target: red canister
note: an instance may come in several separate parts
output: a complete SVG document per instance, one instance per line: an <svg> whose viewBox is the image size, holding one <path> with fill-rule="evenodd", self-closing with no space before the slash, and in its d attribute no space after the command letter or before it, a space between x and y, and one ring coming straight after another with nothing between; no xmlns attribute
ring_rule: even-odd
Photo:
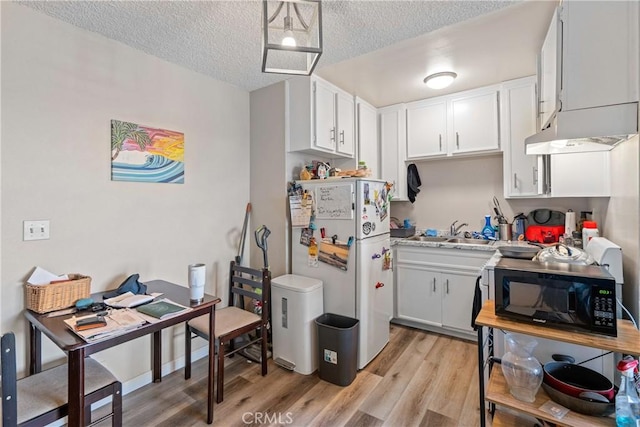
<svg viewBox="0 0 640 427"><path fill-rule="evenodd" d="M560 236L564 235L565 229L564 225L555 225L551 226L541 225L531 225L526 228L525 236L527 241L542 243L558 243Z"/></svg>

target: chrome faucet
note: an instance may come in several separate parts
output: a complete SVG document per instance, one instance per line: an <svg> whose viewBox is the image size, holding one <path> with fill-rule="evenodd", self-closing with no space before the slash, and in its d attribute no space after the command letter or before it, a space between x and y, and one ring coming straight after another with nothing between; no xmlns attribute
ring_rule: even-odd
<svg viewBox="0 0 640 427"><path fill-rule="evenodd" d="M456 228L456 223L459 221L457 220L453 222L450 227L450 235L453 236L457 236L461 228L468 225L467 223L463 223L459 225Z"/></svg>

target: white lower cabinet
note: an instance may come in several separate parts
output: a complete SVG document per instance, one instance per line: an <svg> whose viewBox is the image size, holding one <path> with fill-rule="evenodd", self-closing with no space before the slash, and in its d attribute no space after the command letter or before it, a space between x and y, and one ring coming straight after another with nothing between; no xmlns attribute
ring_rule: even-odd
<svg viewBox="0 0 640 427"><path fill-rule="evenodd" d="M436 326L441 326L442 316L440 273L423 268L411 266L398 266L397 279L397 284L402 286L397 286L397 317L403 319L411 321L422 322Z"/></svg>
<svg viewBox="0 0 640 427"><path fill-rule="evenodd" d="M476 280L484 263L493 255L493 251L486 251L445 248L437 248L399 245L396 249L396 285L394 323L430 330L465 338L473 339L475 334L471 327L471 314Z"/></svg>

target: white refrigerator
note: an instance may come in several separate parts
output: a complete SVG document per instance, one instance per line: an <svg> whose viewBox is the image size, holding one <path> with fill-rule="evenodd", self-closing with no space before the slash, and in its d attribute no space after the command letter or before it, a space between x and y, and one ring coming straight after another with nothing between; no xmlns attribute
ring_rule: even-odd
<svg viewBox="0 0 640 427"><path fill-rule="evenodd" d="M389 227L389 213L388 191L385 181L349 178L345 179L302 181L298 182L306 192L312 196L314 214L309 228L292 228L292 270L294 274L320 279L323 283L324 312L359 319L358 369L362 369L382 350L389 340L389 322L392 315L393 282ZM310 256L308 243L312 234L318 244L318 260Z"/></svg>

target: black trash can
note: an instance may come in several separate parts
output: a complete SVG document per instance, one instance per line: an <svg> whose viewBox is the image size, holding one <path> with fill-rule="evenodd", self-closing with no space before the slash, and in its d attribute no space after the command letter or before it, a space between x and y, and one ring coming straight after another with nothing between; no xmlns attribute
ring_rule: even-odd
<svg viewBox="0 0 640 427"><path fill-rule="evenodd" d="M348 386L355 379L357 371L357 356L359 337L359 320L352 318L330 313L326 313L315 319L318 333L318 367L320 379L327 381L340 386Z"/></svg>

